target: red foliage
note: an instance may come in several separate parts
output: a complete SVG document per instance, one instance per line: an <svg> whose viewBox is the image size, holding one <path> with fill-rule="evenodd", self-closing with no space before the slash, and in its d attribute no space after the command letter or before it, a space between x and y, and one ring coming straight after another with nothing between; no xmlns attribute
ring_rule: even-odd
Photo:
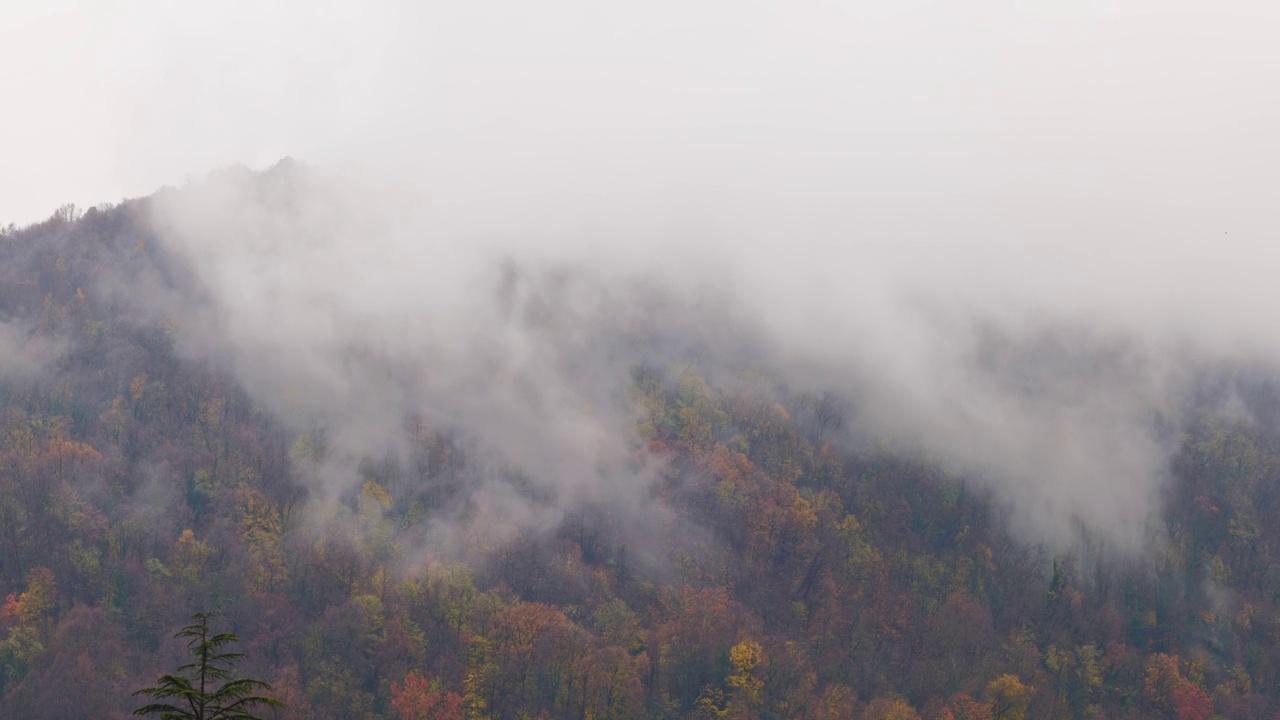
<svg viewBox="0 0 1280 720"><path fill-rule="evenodd" d="M405 678L403 684L393 684L390 701L391 706L401 720L464 720L463 698L455 692L445 692L436 684L430 682L417 671L412 671Z"/></svg>
<svg viewBox="0 0 1280 720"><path fill-rule="evenodd" d="M1176 720L1207 720L1212 710L1212 702L1204 691L1190 682L1185 682L1173 690L1173 698Z"/></svg>

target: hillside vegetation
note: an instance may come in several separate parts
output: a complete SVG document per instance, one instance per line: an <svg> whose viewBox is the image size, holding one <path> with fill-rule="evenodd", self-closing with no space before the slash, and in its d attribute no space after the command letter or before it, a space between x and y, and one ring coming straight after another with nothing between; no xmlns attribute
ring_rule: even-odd
<svg viewBox="0 0 1280 720"><path fill-rule="evenodd" d="M7 718L125 718L140 703L129 694L183 661L184 648L171 637L195 611L217 612L214 624L239 634L247 674L270 681L288 719L723 718L1006 720L1025 718L1273 718L1280 705L1280 523L1276 523L1280 436L1273 421L1280 401L1265 381L1248 382L1249 413L1185 421L1148 551L1116 552L1082 520L1078 543L1056 548L1013 532L1009 509L981 482L853 434L846 421L853 408L836 396L793 392L755 370L730 378L701 371L696 357L676 367L635 366L627 382L636 417L630 438L635 466L657 468L645 493L655 509L642 524L609 496L548 497L511 467L509 486L538 520L522 523L488 510L497 497L478 491L483 452L454 428L405 418L412 446L397 456L369 456L343 491L327 497L311 481L328 452L324 427L295 427L263 408L220 363L178 351L178 319L141 308L131 290L189 282L189 273L149 227L146 199L79 213L67 207L46 222L0 235L0 477L0 716ZM1223 370L1216 382L1244 384L1245 373Z"/></svg>

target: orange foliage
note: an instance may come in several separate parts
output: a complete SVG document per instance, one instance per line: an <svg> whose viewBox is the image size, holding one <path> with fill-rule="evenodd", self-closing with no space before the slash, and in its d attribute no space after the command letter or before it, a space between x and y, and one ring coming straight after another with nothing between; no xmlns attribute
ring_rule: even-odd
<svg viewBox="0 0 1280 720"><path fill-rule="evenodd" d="M1144 686L1144 694L1148 709L1153 715L1171 720L1207 720L1212 709L1212 704L1206 693L1182 674L1178 656L1160 653L1152 656L1147 663Z"/></svg>
<svg viewBox="0 0 1280 720"><path fill-rule="evenodd" d="M416 670L405 676L403 683L393 683L390 702L392 708L401 720L464 720L463 698L455 692L444 692L439 686L438 682L430 682Z"/></svg>

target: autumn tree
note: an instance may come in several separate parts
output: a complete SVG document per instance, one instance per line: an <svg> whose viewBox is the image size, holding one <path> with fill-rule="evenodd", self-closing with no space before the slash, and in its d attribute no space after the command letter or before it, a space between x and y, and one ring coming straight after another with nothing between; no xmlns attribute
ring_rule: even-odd
<svg viewBox="0 0 1280 720"><path fill-rule="evenodd" d="M41 567L32 570L28 576L26 592L8 595L0 609L0 628L8 627L8 631L0 642L0 697L25 676L36 659L44 653L49 639L49 616L56 600L56 586L53 573L49 569Z"/></svg>
<svg viewBox="0 0 1280 720"><path fill-rule="evenodd" d="M213 613L197 613L192 616L193 623L184 628L173 637L188 639L187 647L194 657L193 662L180 666L175 674L161 676L156 686L139 690L132 694L148 696L157 701L134 710L135 715L159 715L162 720L262 720L251 712L259 706L280 709L284 704L274 698L253 694L261 690L271 690L269 683L249 678L232 678L231 671L237 662L245 657L245 653L227 652L223 648L238 641L238 637L231 633L210 634L209 623Z"/></svg>
<svg viewBox="0 0 1280 720"><path fill-rule="evenodd" d="M443 691L438 682L429 682L420 672L412 671L404 679L402 683L393 683L391 691L390 705L401 720L464 720L465 716L463 697L456 693Z"/></svg>
<svg viewBox="0 0 1280 720"><path fill-rule="evenodd" d="M1003 674L987 685L987 691L993 720L1023 720L1026 716L1027 707L1030 701L1032 689L1023 684L1014 674Z"/></svg>
<svg viewBox="0 0 1280 720"><path fill-rule="evenodd" d="M899 698L878 698L868 705L862 716L866 720L920 720L919 715L906 701Z"/></svg>
<svg viewBox="0 0 1280 720"><path fill-rule="evenodd" d="M1144 700L1151 717L1166 718L1173 720L1206 720L1212 709L1212 702L1205 692L1182 673L1177 656L1166 654L1156 654L1149 659L1144 679Z"/></svg>
<svg viewBox="0 0 1280 720"><path fill-rule="evenodd" d="M730 661L732 669L726 680L733 693L727 709L732 720L744 720L758 716L761 703L761 693L764 683L760 677L763 669L764 655L762 645L748 638L730 648Z"/></svg>
<svg viewBox="0 0 1280 720"><path fill-rule="evenodd" d="M947 708L950 713L950 717L956 720L992 720L992 710L990 705L982 703L965 693L960 693L951 698Z"/></svg>

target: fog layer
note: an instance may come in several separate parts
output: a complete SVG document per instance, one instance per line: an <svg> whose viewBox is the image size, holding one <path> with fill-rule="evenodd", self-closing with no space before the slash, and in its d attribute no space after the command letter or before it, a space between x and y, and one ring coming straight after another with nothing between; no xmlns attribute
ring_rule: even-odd
<svg viewBox="0 0 1280 720"><path fill-rule="evenodd" d="M1271 307L1266 270L1237 256L1265 257L1260 241L1220 239L1192 214L1172 208L1075 206L1088 216L1051 221L1064 205L1008 207L987 197L802 196L694 184L592 193L543 191L483 200L436 202L392 186L285 163L262 176L238 169L216 173L202 184L158 196L155 218L161 240L187 257L198 282L162 303L177 316L184 352L225 362L254 396L301 428L323 427L333 447L332 462L310 481L331 497L355 485L358 459L405 451L409 417L459 431L500 458L489 471L504 517L515 525L549 523L566 504L585 499L642 499L657 467L634 463L636 409L628 398L629 373L639 364L718 378L759 370L796 391L837 392L855 409L842 443L887 443L988 483L1014 511L1015 525L1035 538L1068 543L1083 526L1130 551L1150 542L1169 456L1201 375L1209 368L1275 357L1261 310ZM515 469L558 499L549 511L504 490L505 472ZM1006 221L1040 216L1043 230L1019 240ZM737 148L762 163L776 147Z"/></svg>
<svg viewBox="0 0 1280 720"><path fill-rule="evenodd" d="M16 158L50 147L39 167L79 178L73 200L134 193L236 161L262 168L289 154L313 168L282 167L266 179L232 169L156 199L154 220L161 242L190 262L192 285L134 289L158 314L177 318L183 352L226 363L254 396L300 427L326 427L335 453L313 482L333 495L353 481L357 458L403 447L406 417L459 428L562 497L601 493L640 497L655 468L634 463L627 378L637 362L714 374L757 368L795 389L839 392L855 408L845 441L906 447L989 483L1013 507L1023 531L1059 541L1088 524L1125 548L1145 545L1171 448L1205 367L1270 366L1280 352L1271 275L1280 148L1270 127L1277 111L1266 84L1280 67L1275 10L1262 3L1145 3L1026 7L992 1L955 11L926 4L661 4L610 12L572 1L531 9L508 2L426 7L282 4L260 14L243 2L179 11L161 4L35 7L19 11L25 46L38 55L73 43L91 71L76 78L54 118L96 116L83 133L43 120L3 134ZM4 177L26 208L46 202L30 181ZM515 497L505 512L541 522ZM5 79L31 98L37 81Z"/></svg>

